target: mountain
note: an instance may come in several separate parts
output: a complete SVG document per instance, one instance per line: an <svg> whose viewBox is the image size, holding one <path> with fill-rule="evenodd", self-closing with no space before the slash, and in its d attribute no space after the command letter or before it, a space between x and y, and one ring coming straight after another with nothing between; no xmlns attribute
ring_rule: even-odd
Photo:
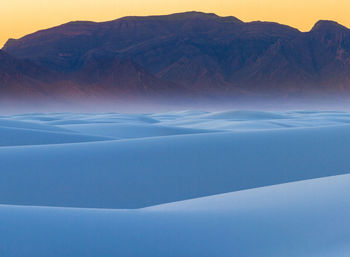
<svg viewBox="0 0 350 257"><path fill-rule="evenodd" d="M50 82L51 77L53 80L55 77L52 71L46 69L42 66L38 65L33 62L26 60L17 59L11 56L5 52L0 50L0 98L6 97L10 94L15 94L19 96L32 95L41 95L48 87L46 82Z"/></svg>
<svg viewBox="0 0 350 257"><path fill-rule="evenodd" d="M214 14L195 12L189 12L162 16L126 17L112 21L99 23L83 21L72 22L48 29L39 31L16 40L11 38L3 48L3 55L22 64L12 64L12 76L4 66L6 61L0 60L1 73L6 72L0 78L1 85L24 84L31 83L27 87L40 92L46 91L50 94L57 91L72 96L71 90L79 95L101 95L99 94L130 96L172 95L176 94L197 95L222 95L279 94L289 96L322 93L344 93L350 91L350 30L334 21L318 21L310 32L302 32L291 27L271 22L243 22L234 17L221 17Z"/></svg>

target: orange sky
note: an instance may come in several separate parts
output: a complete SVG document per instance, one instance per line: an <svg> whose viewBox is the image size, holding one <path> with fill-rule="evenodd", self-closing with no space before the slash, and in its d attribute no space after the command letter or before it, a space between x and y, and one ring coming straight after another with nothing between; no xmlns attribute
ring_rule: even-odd
<svg viewBox="0 0 350 257"><path fill-rule="evenodd" d="M0 15L0 46L4 44L8 38L17 38L37 30L50 27L74 20L85 20L102 21L115 19L123 16L134 15L141 15L164 14L194 10L208 12L213 12L225 16L232 15L244 21L261 20L275 21L296 27L304 31L309 30L316 21L320 19L331 19L350 27L350 0L232 0L127 0L1 0Z"/></svg>

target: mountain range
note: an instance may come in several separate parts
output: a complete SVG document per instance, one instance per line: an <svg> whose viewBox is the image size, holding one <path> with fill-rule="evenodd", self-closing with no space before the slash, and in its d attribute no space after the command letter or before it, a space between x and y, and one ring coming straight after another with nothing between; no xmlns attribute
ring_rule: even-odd
<svg viewBox="0 0 350 257"><path fill-rule="evenodd" d="M350 91L350 30L336 22L323 20L317 22L309 32L303 32L291 27L271 22L244 22L234 17L221 17L214 14L197 12L188 12L162 16L128 17L106 22L76 21L33 33L18 39L9 39L0 52L0 99L8 97L72 98L97 97L102 96L127 98L132 97L185 95L190 96L208 96L273 95L294 96L324 93L344 94Z"/></svg>

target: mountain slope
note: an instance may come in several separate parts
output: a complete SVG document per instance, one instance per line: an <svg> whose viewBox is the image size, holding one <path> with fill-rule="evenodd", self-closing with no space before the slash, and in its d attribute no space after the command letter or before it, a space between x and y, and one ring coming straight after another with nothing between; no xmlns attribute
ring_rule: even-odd
<svg viewBox="0 0 350 257"><path fill-rule="evenodd" d="M27 99L47 98L52 99L57 99L83 98L89 96L107 96L113 94L120 97L125 96L131 96L150 95L155 96L165 94L169 91L174 92L176 90L172 84L161 80L148 73L144 68L130 60L126 60L94 53L88 53L82 57L80 66L75 71L62 71L47 68L43 63L36 61L17 59L0 50L0 97L4 98L23 97Z"/></svg>
<svg viewBox="0 0 350 257"><path fill-rule="evenodd" d="M6 95L11 94L16 94L23 95L28 94L33 95L38 95L42 94L42 87L44 83L48 81L49 78L54 78L55 76L53 72L49 71L43 67L34 63L30 61L17 59L4 52L0 50L0 97L8 96Z"/></svg>

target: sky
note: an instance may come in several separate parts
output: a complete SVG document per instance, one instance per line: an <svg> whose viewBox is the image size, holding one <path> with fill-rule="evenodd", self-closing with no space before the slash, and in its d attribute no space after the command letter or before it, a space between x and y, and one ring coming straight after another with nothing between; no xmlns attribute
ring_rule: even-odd
<svg viewBox="0 0 350 257"><path fill-rule="evenodd" d="M103 21L111 20L130 15L157 15L188 11L195 11L212 12L222 16L234 16L244 21L262 20L265 21L273 21L289 25L297 28L303 31L307 31L311 29L315 22L321 19L328 19L337 21L345 26L350 27L350 0L344 0L234 0L127 0L0 0L0 47L5 43L8 38L18 38L33 32L71 21L80 20Z"/></svg>

